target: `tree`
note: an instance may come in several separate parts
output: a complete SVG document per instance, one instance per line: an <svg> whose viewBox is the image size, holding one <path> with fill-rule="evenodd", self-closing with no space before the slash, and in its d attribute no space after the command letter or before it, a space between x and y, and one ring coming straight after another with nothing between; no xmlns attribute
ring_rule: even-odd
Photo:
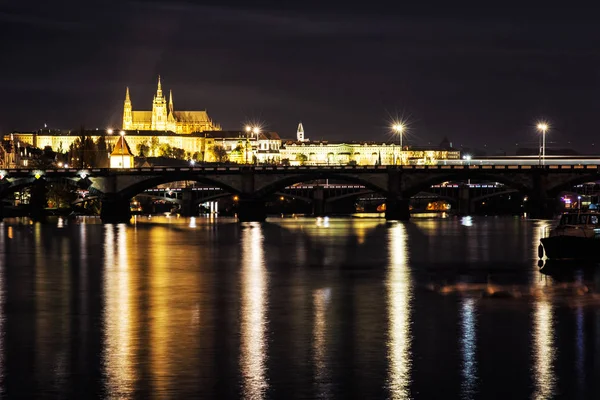
<svg viewBox="0 0 600 400"><path fill-rule="evenodd" d="M171 154L173 158L183 160L187 159L186 158L186 153L184 149L173 147L172 150Z"/></svg>
<svg viewBox="0 0 600 400"><path fill-rule="evenodd" d="M308 159L308 158L305 154L301 153L298 153L296 156L296 161L299 161L301 165L304 165Z"/></svg>
<svg viewBox="0 0 600 400"><path fill-rule="evenodd" d="M72 186L64 182L52 182L48 187L47 197L51 208L66 208L70 207L71 203L76 200L77 194Z"/></svg>
<svg viewBox="0 0 600 400"><path fill-rule="evenodd" d="M199 161L203 161L203 158L201 153L197 151L198 152L193 153L192 158L193 160L197 162Z"/></svg>
<svg viewBox="0 0 600 400"><path fill-rule="evenodd" d="M158 137L154 136L151 138L150 149L150 155L155 156L157 155L157 152L160 145Z"/></svg>
<svg viewBox="0 0 600 400"><path fill-rule="evenodd" d="M109 168L109 150L104 136L100 136L97 141L96 144L97 153L96 158L96 166L99 168Z"/></svg>
<svg viewBox="0 0 600 400"><path fill-rule="evenodd" d="M213 157L216 162L222 163L227 162L228 158L227 152L223 146L219 145L215 145L211 148L211 152Z"/></svg>
<svg viewBox="0 0 600 400"><path fill-rule="evenodd" d="M289 166L290 164L290 160L288 158L285 158L281 159L281 165L285 166Z"/></svg>
<svg viewBox="0 0 600 400"><path fill-rule="evenodd" d="M158 149L158 155L162 157L172 158L173 152L172 148L171 148L170 144L166 143L161 143Z"/></svg>
<svg viewBox="0 0 600 400"><path fill-rule="evenodd" d="M148 142L144 142L137 145L137 151L139 156L142 157L146 157L150 155L150 146L146 143Z"/></svg>
<svg viewBox="0 0 600 400"><path fill-rule="evenodd" d="M85 168L96 167L96 158L98 150L97 149L96 144L90 136L85 136L83 143L83 160L82 167Z"/></svg>

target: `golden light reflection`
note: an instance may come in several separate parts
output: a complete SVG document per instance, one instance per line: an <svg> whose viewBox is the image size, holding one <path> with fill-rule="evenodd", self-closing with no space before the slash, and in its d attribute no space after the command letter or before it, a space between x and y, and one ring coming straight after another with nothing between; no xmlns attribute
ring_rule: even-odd
<svg viewBox="0 0 600 400"><path fill-rule="evenodd" d="M461 333L462 363L462 373L463 381L461 385L461 399L470 399L475 398L476 391L477 377L476 346L476 308L477 304L475 298L463 298L461 310Z"/></svg>
<svg viewBox="0 0 600 400"><path fill-rule="evenodd" d="M244 397L248 399L257 399L264 398L268 385L266 377L266 364L267 342L266 332L268 323L266 315L267 301L267 275L264 262L262 226L258 223L247 224L242 232L241 244L242 248L242 263L241 284L242 296L241 319L241 357L240 362L243 379L243 389Z"/></svg>
<svg viewBox="0 0 600 400"><path fill-rule="evenodd" d="M533 377L535 390L533 398L537 400L548 399L554 397L555 381L555 376L553 368L553 363L555 356L555 351L553 333L553 307L548 299L540 299L535 303L534 316L533 343L534 351L534 362Z"/></svg>
<svg viewBox="0 0 600 400"><path fill-rule="evenodd" d="M5 297L4 277L5 275L5 259L6 255L5 228L4 222L0 222L0 382L4 382L4 356L5 352L4 345L4 340L5 311L4 307ZM4 385L0 385L0 396L4 396ZM7 238L12 239L12 227L8 226L10 236Z"/></svg>
<svg viewBox="0 0 600 400"><path fill-rule="evenodd" d="M323 288L315 291L313 295L314 307L313 347L313 354L315 369L315 381L317 384L317 392L321 398L330 398L328 387L329 377L327 361L327 311L331 296L331 288Z"/></svg>
<svg viewBox="0 0 600 400"><path fill-rule="evenodd" d="M410 399L411 367L412 367L410 314L412 291L408 261L408 240L405 226L401 223L397 223L389 229L388 247L389 251L389 263L387 280L389 325L388 349L389 369L389 386L392 399Z"/></svg>
<svg viewBox="0 0 600 400"><path fill-rule="evenodd" d="M178 324L179 312L179 307L168 307L171 300L176 300L177 294L170 291L169 278L169 270L172 260L174 250L169 251L169 246L173 243L169 233L171 231L160 226L160 229L152 229L149 234L151 243L161 243L151 251L151 260L149 264L149 287L151 318L149 322L150 348L149 348L152 378L155 393L168 393L173 374L172 369L176 363L170 359L170 352L174 352L183 343L188 346L189 350L193 348L192 343L187 343L184 328L196 330L194 326L181 327L179 341L173 340L172 329ZM189 297L178 302L180 307L187 306L186 301L193 301ZM186 292L182 286L181 293Z"/></svg>
<svg viewBox="0 0 600 400"><path fill-rule="evenodd" d="M540 273L537 263L538 257L538 248L540 241L544 234L544 230L547 223L541 221L534 223L532 249L534 254L533 259L533 281L536 288L535 295L536 298L534 306L533 316L534 324L532 332L533 356L534 361L533 376L533 380L535 389L533 399L547 399L553 397L556 384L553 363L555 356L555 349L553 333L553 306L548 294L544 289L551 283L551 279L546 275Z"/></svg>
<svg viewBox="0 0 600 400"><path fill-rule="evenodd" d="M125 224L121 224L117 228L113 225L105 225L105 238L104 243L105 257L104 280L105 302L104 319L105 331L104 360L105 374L107 378L107 390L110 398L130 398L134 392L135 375L132 336L132 328L135 324L133 309L133 303L127 255L127 232Z"/></svg>

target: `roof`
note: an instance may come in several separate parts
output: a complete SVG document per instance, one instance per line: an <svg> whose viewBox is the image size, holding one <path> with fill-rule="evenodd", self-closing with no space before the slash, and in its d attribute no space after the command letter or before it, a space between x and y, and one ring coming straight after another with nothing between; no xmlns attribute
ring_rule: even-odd
<svg viewBox="0 0 600 400"><path fill-rule="evenodd" d="M133 156L133 155L127 142L124 136L121 136L121 138L117 140L117 141L114 148L112 154L111 152L111 157L114 156Z"/></svg>
<svg viewBox="0 0 600 400"><path fill-rule="evenodd" d="M152 111L132 111L132 123L148 122L152 120Z"/></svg>
<svg viewBox="0 0 600 400"><path fill-rule="evenodd" d="M207 123L211 122L206 111L175 111L173 112L175 119L179 122L202 122Z"/></svg>

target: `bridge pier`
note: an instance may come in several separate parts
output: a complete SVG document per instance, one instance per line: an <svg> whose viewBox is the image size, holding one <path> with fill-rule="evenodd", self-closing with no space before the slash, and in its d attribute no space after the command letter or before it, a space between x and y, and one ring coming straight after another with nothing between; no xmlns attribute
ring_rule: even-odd
<svg viewBox="0 0 600 400"><path fill-rule="evenodd" d="M267 216L266 209L266 205L263 200L253 199L246 199L240 198L238 204L238 208L237 217L240 222L261 222L265 221Z"/></svg>
<svg viewBox="0 0 600 400"><path fill-rule="evenodd" d="M388 196L386 202L386 207L385 216L386 220L391 220L408 221L410 218L409 200L402 199L398 197L394 196Z"/></svg>
<svg viewBox="0 0 600 400"><path fill-rule="evenodd" d="M182 192L181 215L185 217L189 217L197 214L193 210L193 204L194 204L192 192L190 189L186 189Z"/></svg>
<svg viewBox="0 0 600 400"><path fill-rule="evenodd" d="M30 190L29 213L30 218L35 222L40 222L44 221L46 217L47 197L47 189L44 180L39 179L31 186Z"/></svg>
<svg viewBox="0 0 600 400"><path fill-rule="evenodd" d="M107 196L101 200L101 209L100 216L103 223L111 223L115 224L120 223L127 223L130 221L131 217L130 200L117 195L110 196Z"/></svg>
<svg viewBox="0 0 600 400"><path fill-rule="evenodd" d="M324 192L323 187L318 186L313 193L313 217L320 217L325 216L325 205Z"/></svg>
<svg viewBox="0 0 600 400"><path fill-rule="evenodd" d="M461 215L469 215L473 213L472 204L470 200L470 187L467 185L460 185L459 189L458 200L458 213Z"/></svg>
<svg viewBox="0 0 600 400"><path fill-rule="evenodd" d="M548 175L547 170L535 171L533 178L533 192L531 196L529 196L527 203L527 208L532 219L551 219L554 217L557 207L555 198L550 198L548 195Z"/></svg>

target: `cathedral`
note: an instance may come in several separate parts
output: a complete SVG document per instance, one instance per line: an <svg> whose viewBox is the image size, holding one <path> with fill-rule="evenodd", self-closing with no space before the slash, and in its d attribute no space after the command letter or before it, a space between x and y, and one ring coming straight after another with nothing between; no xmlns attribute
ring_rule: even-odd
<svg viewBox="0 0 600 400"><path fill-rule="evenodd" d="M162 91L161 82L159 76L157 91L153 101L152 111L133 111L130 97L129 88L127 88L124 105L122 130L169 131L179 134L188 134L196 132L221 130L221 127L210 119L206 111L174 111L172 91L169 94L169 102L167 103Z"/></svg>

